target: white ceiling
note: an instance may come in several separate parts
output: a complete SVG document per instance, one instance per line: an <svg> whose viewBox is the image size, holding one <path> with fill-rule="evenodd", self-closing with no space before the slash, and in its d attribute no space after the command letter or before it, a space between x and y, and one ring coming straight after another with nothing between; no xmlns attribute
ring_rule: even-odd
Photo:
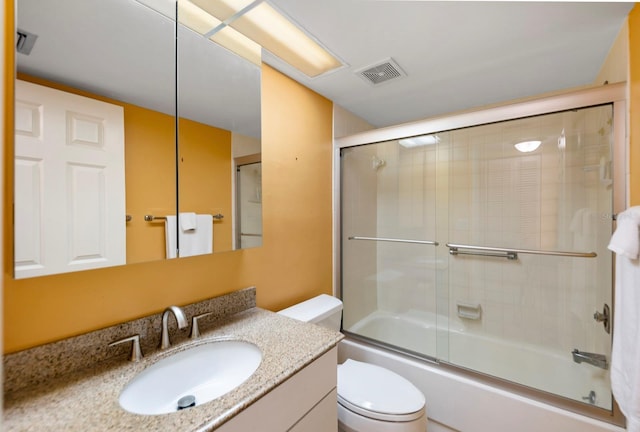
<svg viewBox="0 0 640 432"><path fill-rule="evenodd" d="M268 0L346 63L344 68L314 79L308 78L267 53L264 61L376 126L381 127L470 108L593 83L633 3L595 2L498 2L335 0ZM408 76L373 87L353 72L390 57L396 61Z"/></svg>
<svg viewBox="0 0 640 432"><path fill-rule="evenodd" d="M177 50L174 20L134 0L17 0L17 28L39 35L30 55L16 54L17 70L117 100L130 103L171 115L176 113L176 52L178 59L178 110L180 116L249 136L260 137L260 68L185 28L180 26Z"/></svg>
<svg viewBox="0 0 640 432"><path fill-rule="evenodd" d="M380 127L556 90L592 84L633 3L559 2L487 2L368 0L267 0L318 40L345 63L345 67L314 79L308 78L268 53L264 53L264 61L373 124ZM18 0L18 27L40 35L30 56L16 54L19 70L121 100L171 114L175 112L175 92L172 87L176 75L173 21L134 0ZM180 115L250 136L260 136L259 69L183 28L178 49L180 60L178 68ZM373 87L353 72L387 58L393 58L406 73L406 77Z"/></svg>

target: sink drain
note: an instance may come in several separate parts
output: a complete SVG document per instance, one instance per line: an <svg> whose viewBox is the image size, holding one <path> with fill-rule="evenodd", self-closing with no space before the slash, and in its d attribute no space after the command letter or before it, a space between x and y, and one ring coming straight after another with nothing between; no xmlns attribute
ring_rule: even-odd
<svg viewBox="0 0 640 432"><path fill-rule="evenodd" d="M196 401L195 396L191 395L187 395L179 399L177 403L177 411L192 407L196 405Z"/></svg>

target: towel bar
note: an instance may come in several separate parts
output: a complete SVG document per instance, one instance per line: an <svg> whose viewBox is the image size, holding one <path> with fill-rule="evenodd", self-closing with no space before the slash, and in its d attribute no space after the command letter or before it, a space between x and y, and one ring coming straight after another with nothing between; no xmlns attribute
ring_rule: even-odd
<svg viewBox="0 0 640 432"><path fill-rule="evenodd" d="M156 216L149 214L148 214L144 216L144 220L150 222L156 220L165 220L168 218L165 216ZM212 215L213 220L220 220L224 218L224 215L223 215L219 213L217 214Z"/></svg>
<svg viewBox="0 0 640 432"><path fill-rule="evenodd" d="M539 250L517 249L468 245L447 243L446 246L449 247L451 255L463 254L492 256L499 257L504 257L513 260L517 259L519 254L528 254L545 255L566 257L589 258L593 258L598 255L594 252L576 252L554 251ZM468 249L465 251L458 249Z"/></svg>
<svg viewBox="0 0 640 432"><path fill-rule="evenodd" d="M407 239L388 238L368 237L352 236L347 238L350 240L368 240L373 241L394 242L403 243L422 244L438 246L440 244L436 241L417 240Z"/></svg>

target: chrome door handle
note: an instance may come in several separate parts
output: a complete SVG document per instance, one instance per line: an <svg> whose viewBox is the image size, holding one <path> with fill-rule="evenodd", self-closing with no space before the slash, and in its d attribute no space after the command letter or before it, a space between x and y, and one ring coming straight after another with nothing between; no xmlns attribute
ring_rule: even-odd
<svg viewBox="0 0 640 432"><path fill-rule="evenodd" d="M598 322L602 322L605 328L605 330L609 335L611 330L610 307L606 304L604 304L603 308L603 312L596 311L593 316L594 320Z"/></svg>

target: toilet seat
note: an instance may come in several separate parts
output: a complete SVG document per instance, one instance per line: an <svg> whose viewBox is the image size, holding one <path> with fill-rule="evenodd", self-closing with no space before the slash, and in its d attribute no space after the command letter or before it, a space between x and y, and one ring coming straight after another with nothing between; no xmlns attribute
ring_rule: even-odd
<svg viewBox="0 0 640 432"><path fill-rule="evenodd" d="M414 420L424 415L425 399L423 394L410 382L396 373L378 366L349 359L342 364L338 366L338 381L337 390L339 403L346 408L362 416L383 421L396 422L406 422Z"/></svg>

